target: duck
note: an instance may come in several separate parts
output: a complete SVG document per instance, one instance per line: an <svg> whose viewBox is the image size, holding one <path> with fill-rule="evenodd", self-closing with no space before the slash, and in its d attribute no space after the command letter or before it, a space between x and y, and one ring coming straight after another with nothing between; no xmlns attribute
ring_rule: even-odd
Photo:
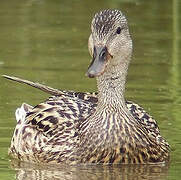
<svg viewBox="0 0 181 180"><path fill-rule="evenodd" d="M9 153L10 157L22 161L34 163L53 164L60 164L64 163L69 165L84 164L142 164L165 163L169 161L169 157L170 147L167 141L161 136L159 128L154 118L150 115L139 105L131 101L125 100L125 89L128 67L132 58L132 52L133 48L131 35L130 34L127 20L125 16L120 10L112 9L107 9L96 13L91 24L91 33L88 40L88 47L92 60L88 68L86 75L90 78L96 78L98 93L66 91L52 88L48 86L37 83L12 76L3 75L5 78L32 86L46 92L52 96L34 107L24 102L21 107L16 110L15 114L17 122L11 142Z"/></svg>

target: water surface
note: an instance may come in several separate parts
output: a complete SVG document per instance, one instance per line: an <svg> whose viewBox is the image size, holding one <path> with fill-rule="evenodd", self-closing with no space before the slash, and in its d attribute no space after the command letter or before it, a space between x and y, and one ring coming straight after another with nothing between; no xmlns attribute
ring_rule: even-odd
<svg viewBox="0 0 181 180"><path fill-rule="evenodd" d="M10 162L7 153L13 131L16 124L14 117L14 110L24 102L34 105L44 100L48 95L30 87L10 82L0 78L0 179L6 180L11 179L53 179L145 179L179 179L181 167L181 145L180 141L181 137L181 73L180 69L181 47L181 2L177 0L154 1L133 0L125 1L117 0L102 0L98 1L92 0L83 1L79 0L73 0L65 1L55 0L51 1L45 0L5 0L1 0L0 6L0 74L14 75L49 85L61 89L69 89L77 91L96 91L95 79L89 79L84 75L90 60L87 48L87 41L90 31L90 23L94 13L101 9L110 8L115 8L120 9L127 15L134 44L134 55L129 70L127 89L126 95L128 99L138 103L146 109L158 122L162 135L167 139L171 146L171 162L169 165L147 166L88 166L72 167L62 166L58 169L51 167L47 168L14 162Z"/></svg>

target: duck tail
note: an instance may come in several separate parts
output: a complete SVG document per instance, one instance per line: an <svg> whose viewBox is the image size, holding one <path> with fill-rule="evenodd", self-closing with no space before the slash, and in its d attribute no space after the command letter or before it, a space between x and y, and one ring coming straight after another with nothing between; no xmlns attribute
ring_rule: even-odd
<svg viewBox="0 0 181 180"><path fill-rule="evenodd" d="M52 88L48 86L38 83L33 82L28 80L26 80L16 77L12 76L2 75L4 78L17 82L28 85L34 87L38 89L54 96L59 96L64 94L64 92L60 90Z"/></svg>

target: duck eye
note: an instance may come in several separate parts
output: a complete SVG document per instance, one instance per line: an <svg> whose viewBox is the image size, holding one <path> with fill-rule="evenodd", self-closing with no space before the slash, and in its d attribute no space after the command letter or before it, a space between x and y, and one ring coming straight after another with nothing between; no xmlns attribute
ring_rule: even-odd
<svg viewBox="0 0 181 180"><path fill-rule="evenodd" d="M117 34L120 34L121 32L121 27L118 27L116 31Z"/></svg>

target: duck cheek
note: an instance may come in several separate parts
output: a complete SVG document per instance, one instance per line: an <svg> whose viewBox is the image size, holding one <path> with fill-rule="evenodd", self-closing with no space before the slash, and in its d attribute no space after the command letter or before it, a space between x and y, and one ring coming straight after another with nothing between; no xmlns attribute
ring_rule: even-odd
<svg viewBox="0 0 181 180"><path fill-rule="evenodd" d="M112 59L113 59L113 55L109 53L108 53L106 58L108 62L109 61Z"/></svg>
<svg viewBox="0 0 181 180"><path fill-rule="evenodd" d="M117 56L118 52L119 54L120 49L118 45L114 43L110 45L108 49L108 52L109 58L113 58L113 57Z"/></svg>

